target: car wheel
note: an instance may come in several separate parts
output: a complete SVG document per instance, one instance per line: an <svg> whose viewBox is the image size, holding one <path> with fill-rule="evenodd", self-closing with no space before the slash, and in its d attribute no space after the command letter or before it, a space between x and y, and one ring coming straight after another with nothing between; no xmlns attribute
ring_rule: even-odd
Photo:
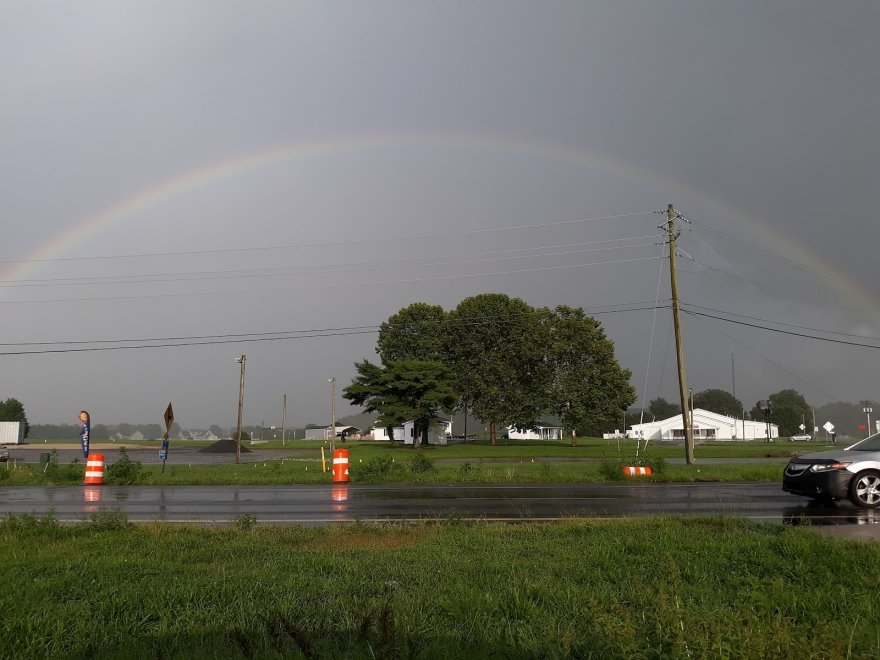
<svg viewBox="0 0 880 660"><path fill-rule="evenodd" d="M857 506L863 508L877 508L880 504L880 472L873 470L867 470L857 474L851 481L849 489L849 497L852 503Z"/></svg>

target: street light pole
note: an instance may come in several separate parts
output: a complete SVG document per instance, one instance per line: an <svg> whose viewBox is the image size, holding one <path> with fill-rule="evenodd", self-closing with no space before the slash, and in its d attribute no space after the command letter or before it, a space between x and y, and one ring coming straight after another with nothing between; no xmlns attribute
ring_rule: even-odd
<svg viewBox="0 0 880 660"><path fill-rule="evenodd" d="M872 411L872 401L862 401L863 407L863 411L867 416L867 435L866 437L871 435L871 419L870 414Z"/></svg>
<svg viewBox="0 0 880 660"><path fill-rule="evenodd" d="M241 365L240 374L240 382L236 437L236 464L240 464L241 432L243 408L245 375L246 355L242 355L234 360Z"/></svg>

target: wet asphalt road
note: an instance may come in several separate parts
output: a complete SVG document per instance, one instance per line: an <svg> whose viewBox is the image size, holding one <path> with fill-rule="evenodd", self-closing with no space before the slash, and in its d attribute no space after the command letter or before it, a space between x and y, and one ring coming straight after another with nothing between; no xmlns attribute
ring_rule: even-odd
<svg viewBox="0 0 880 660"><path fill-rule="evenodd" d="M228 524L243 514L251 514L261 523L323 525L337 522L441 520L448 518L514 522L554 520L568 518L611 518L664 515L717 515L748 518L778 523L861 527L862 534L876 538L880 532L880 512L858 510L850 505L814 506L805 499L782 492L778 484L647 484L637 485L555 484L551 485L481 486L468 485L388 486L352 485L334 486L137 486L14 487L0 488L0 513L34 513L42 516L51 511L62 522L81 521L100 509L123 510L130 520Z"/></svg>

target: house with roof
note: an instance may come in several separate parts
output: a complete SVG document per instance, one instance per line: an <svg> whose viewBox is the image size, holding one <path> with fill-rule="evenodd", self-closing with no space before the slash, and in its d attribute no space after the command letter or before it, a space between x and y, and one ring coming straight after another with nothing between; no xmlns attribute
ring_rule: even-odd
<svg viewBox="0 0 880 660"><path fill-rule="evenodd" d="M333 427L329 426L318 428L307 428L305 431L305 439L316 439L329 440L333 434ZM335 438L347 437L345 438L353 437L361 432L357 427L346 425L335 425Z"/></svg>
<svg viewBox="0 0 880 660"><path fill-rule="evenodd" d="M508 426L506 434L509 440L546 440L550 441L562 439L563 427L549 422L542 421L537 423L534 428L520 429L514 426Z"/></svg>
<svg viewBox="0 0 880 660"><path fill-rule="evenodd" d="M698 408L692 411L692 434L695 442L767 439L768 426L764 421L750 420L741 420ZM633 425L626 432L625 437L659 441L673 441L684 440L685 436L682 416L680 413L666 419ZM778 438L779 434L778 424L769 424L770 440Z"/></svg>
<svg viewBox="0 0 880 660"><path fill-rule="evenodd" d="M452 434L452 420L443 420L433 425L429 428L428 439L428 444L441 445L447 445ZM400 426L393 427L394 440L409 445L414 444L414 432L415 426L414 421L409 421ZM388 435L387 428L374 425L371 430L371 434L374 440L390 440Z"/></svg>

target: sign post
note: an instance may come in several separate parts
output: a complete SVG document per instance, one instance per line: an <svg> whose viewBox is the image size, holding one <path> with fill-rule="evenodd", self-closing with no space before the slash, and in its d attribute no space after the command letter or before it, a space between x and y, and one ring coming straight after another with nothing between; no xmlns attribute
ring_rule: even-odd
<svg viewBox="0 0 880 660"><path fill-rule="evenodd" d="M168 440L170 429L174 421L174 415L171 402L170 401L164 414L164 418L166 429L163 435L162 447L160 451L160 458L162 461L162 473L164 474L169 444L169 440Z"/></svg>

